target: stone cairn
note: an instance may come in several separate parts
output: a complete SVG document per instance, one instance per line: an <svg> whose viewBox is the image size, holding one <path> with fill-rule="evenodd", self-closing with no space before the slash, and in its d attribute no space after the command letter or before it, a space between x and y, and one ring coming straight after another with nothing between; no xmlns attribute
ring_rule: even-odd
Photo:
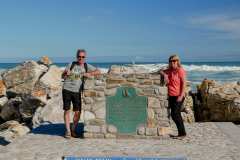
<svg viewBox="0 0 240 160"><path fill-rule="evenodd" d="M135 137L148 138L168 135L171 131L170 123L173 124L172 120L169 119L168 107L167 94L167 87L161 83L161 78L159 74L153 73L152 74L146 73L136 70L132 67L120 66L112 66L107 74L102 75L94 79L89 79L86 81L84 94L83 101L83 117L85 125L84 130L84 137L93 138L112 138L121 137L118 133L117 129L114 125L110 125L106 123L106 97L110 96L114 96L116 94L117 88L122 87L132 87L136 89L138 96L146 96L148 101L147 108L147 122L137 127L135 135L130 135L130 137ZM187 106L188 104L192 105L191 97L188 96L185 104L190 112L189 114L183 113L184 120L188 122L194 122L194 116L192 110L191 111L192 106Z"/></svg>

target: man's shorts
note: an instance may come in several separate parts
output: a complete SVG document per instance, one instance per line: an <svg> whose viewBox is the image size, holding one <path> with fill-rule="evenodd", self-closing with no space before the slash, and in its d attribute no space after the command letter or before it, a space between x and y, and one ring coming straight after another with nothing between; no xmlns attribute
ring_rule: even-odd
<svg viewBox="0 0 240 160"><path fill-rule="evenodd" d="M63 110L70 110L71 103L72 101L73 107L73 111L81 111L81 93L73 92L63 89L62 91L63 105Z"/></svg>

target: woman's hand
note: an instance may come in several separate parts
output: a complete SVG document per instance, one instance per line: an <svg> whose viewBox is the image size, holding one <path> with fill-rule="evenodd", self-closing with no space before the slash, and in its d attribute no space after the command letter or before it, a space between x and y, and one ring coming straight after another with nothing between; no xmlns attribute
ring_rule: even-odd
<svg viewBox="0 0 240 160"><path fill-rule="evenodd" d="M164 74L164 80L167 85L169 82L168 75L166 74Z"/></svg>
<svg viewBox="0 0 240 160"><path fill-rule="evenodd" d="M181 95L177 97L177 102L182 102L183 98L183 96Z"/></svg>
<svg viewBox="0 0 240 160"><path fill-rule="evenodd" d="M164 78L165 83L168 84L169 82L168 76L165 72L164 74L164 70L160 70L160 73Z"/></svg>

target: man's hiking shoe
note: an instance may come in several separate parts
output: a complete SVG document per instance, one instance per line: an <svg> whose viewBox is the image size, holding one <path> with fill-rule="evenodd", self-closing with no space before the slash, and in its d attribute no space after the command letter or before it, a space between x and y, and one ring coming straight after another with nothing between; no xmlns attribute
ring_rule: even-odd
<svg viewBox="0 0 240 160"><path fill-rule="evenodd" d="M71 131L71 136L75 138L78 138L78 136L75 131Z"/></svg>
<svg viewBox="0 0 240 160"><path fill-rule="evenodd" d="M64 136L66 139L70 139L71 137L71 133L67 131L66 131Z"/></svg>

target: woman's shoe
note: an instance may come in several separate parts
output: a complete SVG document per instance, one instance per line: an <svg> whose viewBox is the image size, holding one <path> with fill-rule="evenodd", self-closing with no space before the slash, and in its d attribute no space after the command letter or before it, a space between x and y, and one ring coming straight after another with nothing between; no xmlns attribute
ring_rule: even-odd
<svg viewBox="0 0 240 160"><path fill-rule="evenodd" d="M177 136L177 139L182 140L187 136L185 135L181 135Z"/></svg>
<svg viewBox="0 0 240 160"><path fill-rule="evenodd" d="M185 135L170 135L172 134L168 135L173 139L177 139L181 140L185 138L186 137L186 133Z"/></svg>

